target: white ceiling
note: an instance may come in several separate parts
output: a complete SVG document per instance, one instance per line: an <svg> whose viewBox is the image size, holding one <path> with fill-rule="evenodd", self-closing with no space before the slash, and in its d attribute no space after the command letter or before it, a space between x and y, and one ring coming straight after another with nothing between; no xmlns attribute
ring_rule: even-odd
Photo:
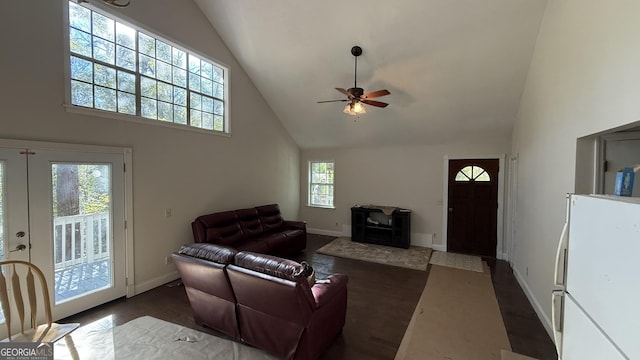
<svg viewBox="0 0 640 360"><path fill-rule="evenodd" d="M284 125L301 148L346 147L439 143L486 134L510 134L516 114L540 24L547 0L396 0L348 1L328 0L316 1L294 0L195 0ZM354 59L350 52L352 45L360 45L364 52L358 59L358 85L367 92L387 88L392 94L376 99L391 104L383 109L367 106L367 113L358 118L342 113L344 102L320 104L316 101L345 98L333 88L348 88L354 85Z"/></svg>

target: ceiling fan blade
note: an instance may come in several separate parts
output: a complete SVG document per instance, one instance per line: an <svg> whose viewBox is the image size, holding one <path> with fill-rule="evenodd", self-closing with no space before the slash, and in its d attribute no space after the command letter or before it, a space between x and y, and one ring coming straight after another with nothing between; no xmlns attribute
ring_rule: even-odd
<svg viewBox="0 0 640 360"><path fill-rule="evenodd" d="M363 103L373 106L379 107L383 108L388 106L388 104L386 103L374 100L361 99L360 101Z"/></svg>
<svg viewBox="0 0 640 360"><path fill-rule="evenodd" d="M337 102L345 102L350 101L352 100L345 99L341 99L340 100L336 100L320 101L316 102L318 103L322 103Z"/></svg>
<svg viewBox="0 0 640 360"><path fill-rule="evenodd" d="M390 93L388 90L384 89L382 90L371 92L361 95L361 99L366 99L384 96L387 95L391 94Z"/></svg>
<svg viewBox="0 0 640 360"><path fill-rule="evenodd" d="M353 95L346 90L347 89L339 88L335 88L336 90L345 95L351 99L353 98Z"/></svg>

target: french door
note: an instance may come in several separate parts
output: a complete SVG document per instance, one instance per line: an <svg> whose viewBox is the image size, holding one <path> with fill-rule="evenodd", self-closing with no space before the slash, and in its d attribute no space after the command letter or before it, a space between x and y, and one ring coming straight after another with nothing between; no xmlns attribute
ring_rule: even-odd
<svg viewBox="0 0 640 360"><path fill-rule="evenodd" d="M0 256L5 259L31 261L44 272L49 289L54 319L62 318L126 295L126 258L124 153L109 153L30 148L0 148Z"/></svg>

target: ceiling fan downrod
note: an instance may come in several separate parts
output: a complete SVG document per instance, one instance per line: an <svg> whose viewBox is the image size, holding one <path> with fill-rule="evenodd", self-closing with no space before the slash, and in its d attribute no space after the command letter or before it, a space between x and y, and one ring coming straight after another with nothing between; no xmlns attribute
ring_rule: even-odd
<svg viewBox="0 0 640 360"><path fill-rule="evenodd" d="M356 45L357 46L353 46L351 50L352 55L355 57L354 76L354 89L357 89L357 59L362 53L362 48Z"/></svg>

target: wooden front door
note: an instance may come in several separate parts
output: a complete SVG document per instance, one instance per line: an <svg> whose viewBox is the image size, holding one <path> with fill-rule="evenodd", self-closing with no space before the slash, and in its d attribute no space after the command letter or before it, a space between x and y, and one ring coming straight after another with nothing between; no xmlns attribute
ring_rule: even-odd
<svg viewBox="0 0 640 360"><path fill-rule="evenodd" d="M499 159L464 159L464 160L449 160L448 193L447 250L451 252L484 256L496 258L497 234L498 180Z"/></svg>

